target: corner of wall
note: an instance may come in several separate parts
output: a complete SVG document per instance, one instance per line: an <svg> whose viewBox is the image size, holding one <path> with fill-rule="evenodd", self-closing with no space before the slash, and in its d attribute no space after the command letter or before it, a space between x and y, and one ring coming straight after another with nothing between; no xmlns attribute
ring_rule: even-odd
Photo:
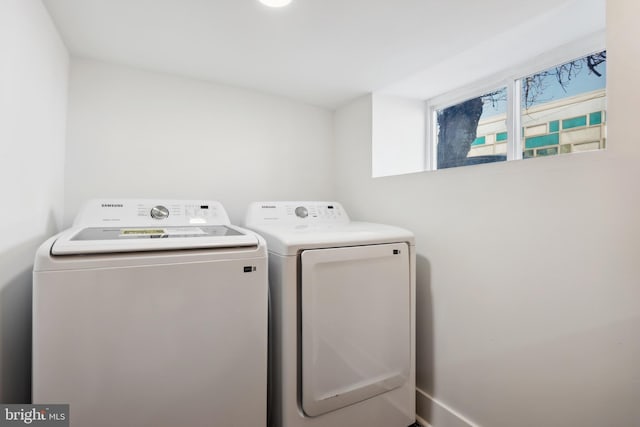
<svg viewBox="0 0 640 427"><path fill-rule="evenodd" d="M7 403L30 403L31 363L31 302L32 268L36 250L43 241L61 228L64 192L64 161L69 54L41 0L18 1L0 2L0 17L12 17L0 25L3 59L10 63L11 67L0 67L0 83L4 89L0 106L0 132L7 148L0 160L0 180L8 184L4 197L7 208L0 228L3 238L0 242L0 401Z"/></svg>

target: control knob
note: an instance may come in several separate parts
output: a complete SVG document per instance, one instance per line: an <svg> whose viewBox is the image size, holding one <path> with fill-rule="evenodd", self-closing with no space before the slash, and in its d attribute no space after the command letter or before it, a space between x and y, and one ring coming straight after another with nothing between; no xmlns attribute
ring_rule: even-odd
<svg viewBox="0 0 640 427"><path fill-rule="evenodd" d="M295 212L296 216L297 216L301 218L306 218L308 215L308 211L305 207L301 206L297 207L296 206Z"/></svg>
<svg viewBox="0 0 640 427"><path fill-rule="evenodd" d="M151 209L150 214L152 218L160 220L165 219L169 216L169 211L166 207L161 205L157 205Z"/></svg>

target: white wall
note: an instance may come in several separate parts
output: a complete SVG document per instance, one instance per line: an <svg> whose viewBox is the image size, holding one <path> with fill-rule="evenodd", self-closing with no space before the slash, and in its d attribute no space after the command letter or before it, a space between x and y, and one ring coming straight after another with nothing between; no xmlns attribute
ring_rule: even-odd
<svg viewBox="0 0 640 427"><path fill-rule="evenodd" d="M207 198L222 201L233 221L241 224L248 203L255 200L274 199L326 199L332 196L332 114L326 110L277 97L246 90L93 61L73 59L71 67L69 112L65 183L65 223L69 224L84 200L95 197Z"/></svg>
<svg viewBox="0 0 640 427"><path fill-rule="evenodd" d="M31 328L31 273L35 250L45 239L56 232L62 224L64 151L68 73L68 53L40 0L2 0L0 4L0 180L1 184L0 217L0 402L30 402Z"/></svg>
<svg viewBox="0 0 640 427"><path fill-rule="evenodd" d="M372 130L372 176L376 177L415 172L425 170L425 151L424 147L426 123L426 108L425 101L395 96L379 94L373 94L372 101L373 125Z"/></svg>
<svg viewBox="0 0 640 427"><path fill-rule="evenodd" d="M419 389L418 412L436 427L479 425L489 427L537 426L625 427L640 425L640 234L640 142L637 132L637 108L640 86L636 84L640 69L637 21L640 3L624 0L608 0L608 150L597 152L492 164L371 179L372 97L360 98L335 113L335 173L338 184L337 195L354 218L402 225L416 232L418 253L417 380Z"/></svg>

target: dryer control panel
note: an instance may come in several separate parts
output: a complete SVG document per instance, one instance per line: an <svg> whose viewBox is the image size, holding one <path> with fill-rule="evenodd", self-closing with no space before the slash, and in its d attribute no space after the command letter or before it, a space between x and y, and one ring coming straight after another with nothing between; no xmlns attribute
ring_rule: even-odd
<svg viewBox="0 0 640 427"><path fill-rule="evenodd" d="M255 202L250 205L247 214L245 224L318 224L322 223L341 224L345 224L350 222L349 217L340 203L336 202L310 201L280 201L276 202Z"/></svg>
<svg viewBox="0 0 640 427"><path fill-rule="evenodd" d="M169 226L204 225L230 225L230 219L220 202L207 200L119 199L92 199L85 204L74 221L74 226L99 226L124 224L129 227L136 226L156 226L160 225Z"/></svg>

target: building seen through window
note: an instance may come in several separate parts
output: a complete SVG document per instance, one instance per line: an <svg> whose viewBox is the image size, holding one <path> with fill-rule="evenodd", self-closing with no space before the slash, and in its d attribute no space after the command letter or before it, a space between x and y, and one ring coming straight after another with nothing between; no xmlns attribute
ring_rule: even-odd
<svg viewBox="0 0 640 427"><path fill-rule="evenodd" d="M507 160L508 144L519 144L522 158L529 158L603 149L606 145L606 50L579 58L521 78L515 81L519 88L509 100L505 86L454 105L435 110L437 145L437 169ZM517 111L508 102L519 104L520 118L511 123L519 123L519 132L508 129L507 110Z"/></svg>

